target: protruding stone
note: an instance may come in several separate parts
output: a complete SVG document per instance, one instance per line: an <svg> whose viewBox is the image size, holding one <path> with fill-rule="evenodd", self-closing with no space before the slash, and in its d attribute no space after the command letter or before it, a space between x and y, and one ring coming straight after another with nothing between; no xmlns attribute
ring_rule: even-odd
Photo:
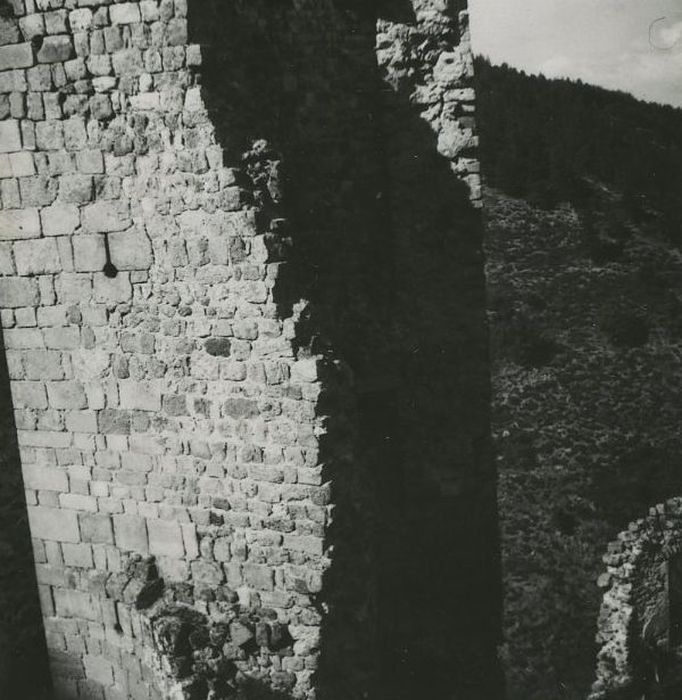
<svg viewBox="0 0 682 700"><path fill-rule="evenodd" d="M63 63L73 57L74 53L73 45L70 36L66 35L57 35L55 36L49 36L45 37L37 56L39 63Z"/></svg>

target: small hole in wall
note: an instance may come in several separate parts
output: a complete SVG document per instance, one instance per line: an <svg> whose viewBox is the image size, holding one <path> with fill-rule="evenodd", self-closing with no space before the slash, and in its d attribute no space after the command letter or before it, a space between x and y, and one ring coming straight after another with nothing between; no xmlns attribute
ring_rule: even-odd
<svg viewBox="0 0 682 700"><path fill-rule="evenodd" d="M106 259L106 262L103 269L103 272L107 278L115 278L118 274L118 270L112 261L109 240L108 236L105 232L104 237L104 243Z"/></svg>
<svg viewBox="0 0 682 700"><path fill-rule="evenodd" d="M119 635L123 635L123 630L120 624L117 622L114 626L114 631Z"/></svg>
<svg viewBox="0 0 682 700"><path fill-rule="evenodd" d="M118 274L118 270L112 262L107 262L104 267L103 271L106 277L111 278L116 278Z"/></svg>

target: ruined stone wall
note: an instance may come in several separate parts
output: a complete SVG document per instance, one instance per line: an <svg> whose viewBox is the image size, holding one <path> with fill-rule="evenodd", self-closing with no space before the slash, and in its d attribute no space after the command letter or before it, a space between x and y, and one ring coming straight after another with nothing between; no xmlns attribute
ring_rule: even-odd
<svg viewBox="0 0 682 700"><path fill-rule="evenodd" d="M463 696L492 675L482 656L494 658L496 602L481 625L482 604L456 634L448 630L464 611L452 608L448 585L424 606L425 583L465 566L472 572L460 597L495 579L496 540L490 463L486 451L488 394L477 163L466 17L445 0L368 4L337 0L139 0L14 0L3 11L0 39L0 307L43 616L56 695L65 698L231 697L238 689L297 697L383 697L377 686L427 668L434 653L446 658L438 684L448 686L453 653L462 678L477 678ZM406 666L396 655L408 636L416 649ZM428 560L407 549L427 543ZM377 561L390 575L374 577ZM408 578L403 599L395 586ZM393 551L398 536L406 549Z"/></svg>
<svg viewBox="0 0 682 700"><path fill-rule="evenodd" d="M598 622L597 641L599 648L597 659L596 678L589 697L594 700L616 697L619 692L644 694L653 683L655 676L665 670L664 656L671 648L672 621L670 607L669 564L682 550L682 500L675 498L651 508L648 517L633 522L610 546L603 558L607 568L597 582L604 591Z"/></svg>

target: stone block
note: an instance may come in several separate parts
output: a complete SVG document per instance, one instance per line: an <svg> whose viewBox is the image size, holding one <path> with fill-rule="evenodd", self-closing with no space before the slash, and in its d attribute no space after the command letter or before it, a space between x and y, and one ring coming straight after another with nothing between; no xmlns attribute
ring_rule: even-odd
<svg viewBox="0 0 682 700"><path fill-rule="evenodd" d="M14 244L14 255L18 274L22 276L31 275L49 274L61 272L61 264L56 241L51 238L26 241L19 241Z"/></svg>
<svg viewBox="0 0 682 700"><path fill-rule="evenodd" d="M319 361L315 358L310 358L297 361L292 365L291 375L292 381L297 382L309 383L316 382L319 377Z"/></svg>
<svg viewBox="0 0 682 700"><path fill-rule="evenodd" d="M12 381L10 386L13 402L15 408L33 408L42 410L47 408L47 402L45 392L45 386L42 382L36 381Z"/></svg>
<svg viewBox="0 0 682 700"><path fill-rule="evenodd" d="M73 10L69 13L69 22L72 32L81 32L89 30L92 24L93 18L92 10L85 8Z"/></svg>
<svg viewBox="0 0 682 700"><path fill-rule="evenodd" d="M37 305L39 300L39 291L37 282L33 279L17 278L2 278L0 281L0 307L5 308L10 308L29 307Z"/></svg>
<svg viewBox="0 0 682 700"><path fill-rule="evenodd" d="M87 407L87 398L82 384L74 381L63 381L59 382L48 382L47 389L50 407L56 409L83 409Z"/></svg>
<svg viewBox="0 0 682 700"><path fill-rule="evenodd" d="M226 400L222 407L223 415L236 419L241 419L254 417L258 415L258 404L256 400L237 397Z"/></svg>
<svg viewBox="0 0 682 700"><path fill-rule="evenodd" d="M106 255L103 235L88 235L75 236L72 241L73 245L74 261L75 271L86 272L102 271L106 261Z"/></svg>
<svg viewBox="0 0 682 700"><path fill-rule="evenodd" d="M149 548L151 553L156 556L165 556L179 559L184 557L185 552L182 531L179 523L175 521L157 520L148 520L147 524L149 536Z"/></svg>
<svg viewBox="0 0 682 700"><path fill-rule="evenodd" d="M49 586L45 585L38 585L38 589L40 605L41 610L44 617L53 617L55 613L53 600Z"/></svg>
<svg viewBox="0 0 682 700"><path fill-rule="evenodd" d="M62 326L67 324L67 307L63 305L56 305L58 306L43 307L37 308L37 322L40 327L49 327Z"/></svg>
<svg viewBox="0 0 682 700"><path fill-rule="evenodd" d="M98 150L83 150L76 154L77 167L80 172L94 174L100 174L104 172L104 162L102 152Z"/></svg>
<svg viewBox="0 0 682 700"><path fill-rule="evenodd" d="M94 184L92 175L65 175L60 178L59 198L62 202L80 204L86 203L92 200L94 193Z"/></svg>
<svg viewBox="0 0 682 700"><path fill-rule="evenodd" d="M213 555L216 560L222 562L229 562L232 558L230 546L231 541L230 538L224 537L216 538Z"/></svg>
<svg viewBox="0 0 682 700"><path fill-rule="evenodd" d="M95 497L87 495L75 493L68 493L59 495L59 504L61 508L72 510L91 512L97 512L97 502Z"/></svg>
<svg viewBox="0 0 682 700"><path fill-rule="evenodd" d="M99 656L85 655L83 659L86 674L89 679L106 687L113 685L114 681L114 671L113 666L110 660L103 656Z"/></svg>
<svg viewBox="0 0 682 700"><path fill-rule="evenodd" d="M63 349L67 350L76 349L80 343L80 328L73 326L63 327L46 328L43 332L45 347L49 349Z"/></svg>
<svg viewBox="0 0 682 700"><path fill-rule="evenodd" d="M65 510L43 506L27 506L31 536L35 538L55 542L79 543L80 537L77 515L74 511Z"/></svg>
<svg viewBox="0 0 682 700"><path fill-rule="evenodd" d="M135 434L130 436L129 449L133 452L142 454L157 455L161 455L165 453L165 450L163 438L157 436L141 434Z"/></svg>
<svg viewBox="0 0 682 700"><path fill-rule="evenodd" d="M42 333L37 329L27 328L25 329L6 329L4 332L4 344L6 349L39 349L45 347Z"/></svg>
<svg viewBox="0 0 682 700"><path fill-rule="evenodd" d="M110 354L105 350L83 348L71 353L71 363L75 376L82 380L102 379L111 367Z"/></svg>
<svg viewBox="0 0 682 700"><path fill-rule="evenodd" d="M65 414L65 427L69 432L78 433L93 434L97 433L97 416L94 411L78 410L70 411Z"/></svg>
<svg viewBox="0 0 682 700"><path fill-rule="evenodd" d="M83 542L95 544L114 544L114 535L111 516L102 514L80 514L79 517L81 536Z"/></svg>
<svg viewBox="0 0 682 700"><path fill-rule="evenodd" d="M163 397L163 409L166 414L175 417L184 416L188 415L187 398L185 395L168 395Z"/></svg>
<svg viewBox="0 0 682 700"><path fill-rule="evenodd" d="M39 13L33 13L22 17L19 20L19 25L21 32L26 40L30 40L37 36L42 36L45 32L43 15Z"/></svg>
<svg viewBox="0 0 682 700"><path fill-rule="evenodd" d="M218 586L224 581L224 574L222 569L218 564L201 560L192 562L191 566L192 576L195 581L212 586Z"/></svg>
<svg viewBox="0 0 682 700"><path fill-rule="evenodd" d="M86 232L93 233L110 233L124 230L130 226L131 222L128 202L117 201L102 201L87 205L83 210L82 215L83 227Z"/></svg>
<svg viewBox="0 0 682 700"><path fill-rule="evenodd" d="M74 49L70 35L55 35L45 37L37 56L39 63L62 63L71 59L74 55Z"/></svg>
<svg viewBox="0 0 682 700"><path fill-rule="evenodd" d="M119 382L120 404L122 409L148 411L160 411L161 407L161 389L158 381L145 381L123 380Z"/></svg>
<svg viewBox="0 0 682 700"><path fill-rule="evenodd" d="M18 24L8 17L0 17L0 45L16 44L20 40L20 36Z"/></svg>
<svg viewBox="0 0 682 700"><path fill-rule="evenodd" d="M53 119L51 120L43 121L36 123L36 143L38 148L42 150L58 150L64 148L64 136L63 121Z"/></svg>
<svg viewBox="0 0 682 700"><path fill-rule="evenodd" d="M58 10L49 12L44 15L46 33L50 35L63 34L68 31L67 22L68 14L66 10Z"/></svg>
<svg viewBox="0 0 682 700"><path fill-rule="evenodd" d="M94 565L91 546L88 544L78 544L62 543L62 552L64 563L67 566L88 569L92 568Z"/></svg>
<svg viewBox="0 0 682 700"><path fill-rule="evenodd" d="M13 70L11 71L0 72L0 93L8 93L14 91L23 93L27 91L28 87L26 77L26 73L22 70Z"/></svg>
<svg viewBox="0 0 682 700"><path fill-rule="evenodd" d="M9 210L0 211L0 240L15 240L33 238L39 237L41 233L41 227L39 214L37 209L33 208ZM0 130L2 123L0 122Z"/></svg>
<svg viewBox="0 0 682 700"><path fill-rule="evenodd" d="M87 593L80 591L61 588L54 588L54 594L55 606L58 616L68 618L73 618L87 620L95 622L100 621L101 617L101 609L95 597Z"/></svg>
<svg viewBox="0 0 682 700"><path fill-rule="evenodd" d="M33 52L31 43L27 42L26 43L14 44L0 47L0 71L4 71L14 69L26 68L32 66L34 62Z"/></svg>
<svg viewBox="0 0 682 700"><path fill-rule="evenodd" d="M90 301L92 296L92 283L90 275L86 274L70 273L63 273L57 277L56 286L57 296L61 304L76 304Z"/></svg>
<svg viewBox="0 0 682 700"><path fill-rule="evenodd" d="M150 242L145 234L136 230L123 232L112 233L109 238L112 261L119 270L146 270L151 267L153 260L152 250Z"/></svg>
<svg viewBox="0 0 682 700"><path fill-rule="evenodd" d="M73 204L66 204L56 203L49 207L41 209L40 216L42 223L42 228L44 236L67 236L73 234L80 224L80 215L78 207Z"/></svg>
<svg viewBox="0 0 682 700"><path fill-rule="evenodd" d="M62 358L61 353L55 351L41 350L33 350L24 354L24 366L26 374L26 378L30 380L59 380L64 378L64 372L61 360Z"/></svg>
<svg viewBox="0 0 682 700"><path fill-rule="evenodd" d="M210 355L218 357L229 357L232 351L232 344L229 338L220 337L222 338L209 338L206 342L205 346L206 352Z"/></svg>
<svg viewBox="0 0 682 700"><path fill-rule="evenodd" d="M110 6L110 17L112 24L131 24L141 22L141 17L139 3L135 2L129 2Z"/></svg>
<svg viewBox="0 0 682 700"><path fill-rule="evenodd" d="M127 411L112 409L105 409L99 412L98 423L100 432L106 435L126 435L130 433L131 421L131 414Z"/></svg>
<svg viewBox="0 0 682 700"><path fill-rule="evenodd" d="M61 448L67 448L71 446L72 436L70 433L46 430L33 430L17 429L17 436L19 445L23 447L40 447L60 449Z"/></svg>
<svg viewBox="0 0 682 700"><path fill-rule="evenodd" d="M25 488L41 491L67 492L69 487L67 473L62 469L37 465L32 465L25 464L22 471Z"/></svg>
<svg viewBox="0 0 682 700"><path fill-rule="evenodd" d="M113 54L112 58L112 62L114 70L117 75L123 75L129 77L133 77L138 76L145 71L141 50L137 49L127 49Z"/></svg>
<svg viewBox="0 0 682 700"><path fill-rule="evenodd" d="M18 326L21 328L35 328L38 324L36 320L36 310L33 308L23 308L21 309L17 309L14 313L14 317Z"/></svg>
<svg viewBox="0 0 682 700"><path fill-rule="evenodd" d="M109 278L101 272L94 275L94 299L96 303L111 304L120 303L130 301L133 293L132 286L130 282L130 276L128 272L121 272L114 278Z"/></svg>
<svg viewBox="0 0 682 700"><path fill-rule="evenodd" d="M35 168L33 158L33 154L23 151L25 152L12 153L8 156L13 177L18 178L31 176L35 174Z"/></svg>
<svg viewBox="0 0 682 700"><path fill-rule="evenodd" d="M324 550L323 539L313 536L306 536L291 534L284 534L284 547L288 549L308 554L314 556L321 556Z"/></svg>
<svg viewBox="0 0 682 700"><path fill-rule="evenodd" d="M270 591L274 590L274 573L272 569L266 565L247 563L243 567L243 575L245 583L259 590Z"/></svg>
<svg viewBox="0 0 682 700"><path fill-rule="evenodd" d="M114 535L116 546L122 550L143 553L149 553L149 546L146 523L143 517L130 515L113 515L113 521Z"/></svg>
<svg viewBox="0 0 682 700"><path fill-rule="evenodd" d="M198 558L200 553L196 529L196 526L192 523L182 523L181 526L186 555L186 558L190 560Z"/></svg>

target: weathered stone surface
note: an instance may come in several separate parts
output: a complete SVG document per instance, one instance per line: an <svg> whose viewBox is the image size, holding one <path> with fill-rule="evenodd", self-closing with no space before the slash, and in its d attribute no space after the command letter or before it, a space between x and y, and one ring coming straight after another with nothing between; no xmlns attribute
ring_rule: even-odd
<svg viewBox="0 0 682 700"><path fill-rule="evenodd" d="M115 542L118 547L125 551L131 551L141 553L149 553L149 547L146 524L144 518L138 516L126 515L113 515L113 523Z"/></svg>
<svg viewBox="0 0 682 700"><path fill-rule="evenodd" d="M74 267L77 272L98 272L102 270L106 261L106 256L103 236L90 234L88 235L74 236L72 240L74 261Z"/></svg>
<svg viewBox="0 0 682 700"><path fill-rule="evenodd" d="M21 210L10 210L0 211L0 240L14 240L39 237L41 233L41 227L39 214L37 209L30 208Z"/></svg>
<svg viewBox="0 0 682 700"><path fill-rule="evenodd" d="M131 222L127 203L118 201L105 201L92 203L84 207L82 211L82 224L85 231L91 233L101 233L121 231L129 227Z"/></svg>
<svg viewBox="0 0 682 700"><path fill-rule="evenodd" d="M150 268L153 261L152 251L149 239L144 234L137 231L114 233L109 237L112 261L119 270L145 270Z"/></svg>
<svg viewBox="0 0 682 700"><path fill-rule="evenodd" d="M130 277L128 273L119 273L115 278L111 278L100 272L94 275L94 301L98 303L108 304L112 304L129 301L132 297L132 287L130 281Z"/></svg>
<svg viewBox="0 0 682 700"><path fill-rule="evenodd" d="M62 356L60 352L48 350L34 350L25 353L23 362L27 380L58 380L64 378L64 369L62 363Z"/></svg>
<svg viewBox="0 0 682 700"><path fill-rule="evenodd" d="M67 492L69 487L67 472L61 468L51 467L42 467L38 465L23 465L23 476L25 487L29 489L62 492Z"/></svg>
<svg viewBox="0 0 682 700"><path fill-rule="evenodd" d="M205 346L206 351L209 355L221 357L229 357L231 353L231 341L227 338L212 338L207 340Z"/></svg>
<svg viewBox="0 0 682 700"><path fill-rule="evenodd" d="M36 280L30 279L8 278L0 278L0 307L7 308L28 307L37 305L39 301L39 290Z"/></svg>
<svg viewBox="0 0 682 700"><path fill-rule="evenodd" d="M22 43L3 46L0 46L0 71L4 71L12 69L29 67L33 65L34 60L32 47L30 43Z"/></svg>
<svg viewBox="0 0 682 700"><path fill-rule="evenodd" d="M100 432L106 435L112 434L115 435L117 434L122 435L130 433L131 419L131 414L127 411L112 409L105 409L100 412L98 419L99 428Z"/></svg>
<svg viewBox="0 0 682 700"><path fill-rule="evenodd" d="M44 39L41 47L37 55L38 61L42 63L57 63L67 61L73 56L74 50L71 38L67 35L59 35L57 36L49 36Z"/></svg>
<svg viewBox="0 0 682 700"><path fill-rule="evenodd" d="M19 241L14 244L14 253L18 275L36 275L54 273L61 271L61 262L58 250L57 245L54 239L42 239L33 241Z"/></svg>
<svg viewBox="0 0 682 700"><path fill-rule="evenodd" d="M83 620L98 621L101 616L101 610L95 598L90 594L75 590L68 590L64 588L54 588L55 606L58 615L67 618L75 618Z"/></svg>
<svg viewBox="0 0 682 700"><path fill-rule="evenodd" d="M16 408L25 408L46 409L48 405L44 382L32 381L25 382L19 381L15 381L11 383L12 401Z"/></svg>
<svg viewBox="0 0 682 700"><path fill-rule="evenodd" d="M157 556L165 556L179 559L183 557L185 553L181 527L178 523L172 521L154 520L148 520L147 524L149 536L149 549L151 553Z"/></svg>
<svg viewBox="0 0 682 700"><path fill-rule="evenodd" d="M66 542L77 543L81 540L76 512L43 506L28 506L28 514L32 537L54 542Z"/></svg>
<svg viewBox="0 0 682 700"><path fill-rule="evenodd" d="M87 398L83 387L80 383L73 381L62 381L58 382L47 382L47 390L50 407L57 409L83 409L87 407Z"/></svg>
<svg viewBox="0 0 682 700"><path fill-rule="evenodd" d="M122 409L149 411L161 411L161 389L158 382L150 381L146 381L140 382L132 380L124 380L119 383L120 403Z"/></svg>

